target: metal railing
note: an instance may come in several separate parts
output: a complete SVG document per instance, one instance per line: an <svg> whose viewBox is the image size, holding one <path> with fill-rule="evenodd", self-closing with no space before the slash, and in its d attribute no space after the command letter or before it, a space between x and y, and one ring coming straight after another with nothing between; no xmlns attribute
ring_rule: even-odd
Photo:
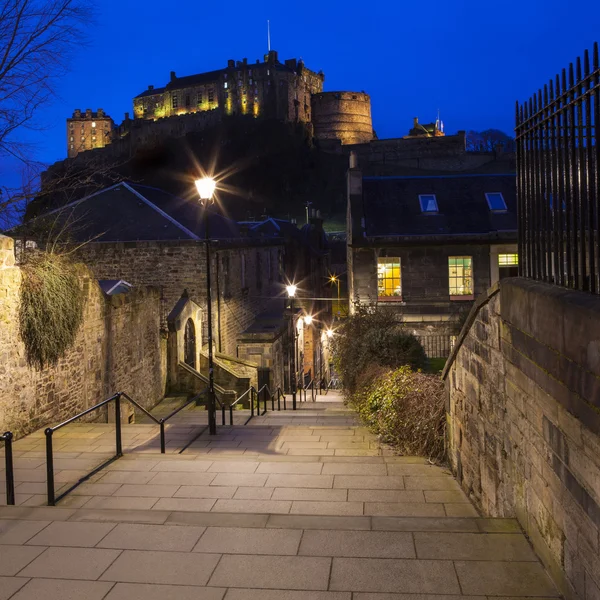
<svg viewBox="0 0 600 600"><path fill-rule="evenodd" d="M234 407L240 403L247 395L249 398L250 415L243 425L246 425L255 415L255 401L256 403L256 416L261 416L260 405L262 396L263 405L264 409L262 413L264 415L267 411L267 403L270 398L271 410L275 412L275 403L277 400L277 410L281 412L282 400L283 397L283 410L287 410L287 402L286 397L279 386L273 394L266 383L258 391L253 385L234 402L229 405L230 425L233 425L233 417Z"/></svg>
<svg viewBox="0 0 600 600"><path fill-rule="evenodd" d="M417 335L415 336L421 344L428 358L447 358L451 353L456 342L457 336L456 334L427 334L423 335Z"/></svg>
<svg viewBox="0 0 600 600"><path fill-rule="evenodd" d="M182 410L199 399L207 391L203 389L201 393L188 400L165 417L158 419L124 392L119 392L82 412L53 427L49 427L45 430L46 442L47 497L49 506L53 506L68 494L95 474L119 458L123 456L122 445L121 408L121 399L126 400L142 412L160 427L160 445L162 454L166 453L165 423ZM53 434L62 428L100 408L108 405L114 401L115 411L115 455L95 468L91 472L84 476L57 497L55 491L54 467Z"/></svg>
<svg viewBox="0 0 600 600"><path fill-rule="evenodd" d="M304 392L304 402L308 401L307 400L307 391L310 387L311 393L311 399L314 403L316 400L315 395L315 379L313 378L310 382L305 385L302 389Z"/></svg>
<svg viewBox="0 0 600 600"><path fill-rule="evenodd" d="M1 435L0 436L0 441L4 441L5 457L6 492L6 499L7 505L15 505L15 495L14 472L12 444L13 433L8 431Z"/></svg>
<svg viewBox="0 0 600 600"><path fill-rule="evenodd" d="M516 105L517 176L519 252L519 275L569 288L600 294L600 66L597 42L594 46L591 69L589 54L585 51L583 62L577 57L575 70L572 63L558 75L524 103Z"/></svg>

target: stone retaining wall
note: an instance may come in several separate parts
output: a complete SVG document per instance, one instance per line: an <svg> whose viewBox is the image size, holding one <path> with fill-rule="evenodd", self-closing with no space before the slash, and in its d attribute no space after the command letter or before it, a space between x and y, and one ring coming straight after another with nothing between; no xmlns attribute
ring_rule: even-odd
<svg viewBox="0 0 600 600"><path fill-rule="evenodd" d="M484 515L503 517L516 516L566 597L590 600L600 598L599 528L600 524L600 297L519 278L504 280L476 303L444 372L447 390L448 445L451 464L462 486Z"/></svg>
<svg viewBox="0 0 600 600"><path fill-rule="evenodd" d="M54 424L72 416L118 391L126 392L146 408L153 407L164 394L166 375L166 342L160 334L160 298L158 290L150 288L135 288L129 293L108 297L101 291L96 280L82 267L81 283L86 297L83 322L73 345L55 366L39 370L27 364L24 346L20 338L18 316L22 271L15 265L13 239L0 235L0 431L11 430L19 437L49 424Z"/></svg>

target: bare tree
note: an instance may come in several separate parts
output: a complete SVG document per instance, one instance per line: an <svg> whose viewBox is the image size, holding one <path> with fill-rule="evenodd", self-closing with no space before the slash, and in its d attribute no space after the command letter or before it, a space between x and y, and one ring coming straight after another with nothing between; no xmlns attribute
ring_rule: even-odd
<svg viewBox="0 0 600 600"><path fill-rule="evenodd" d="M500 130L496 129L489 129L484 131L479 132L471 130L466 133L466 140L467 150L472 151L476 151L491 152L497 149L501 145L506 152L514 152L515 148L515 142L514 138Z"/></svg>
<svg viewBox="0 0 600 600"><path fill-rule="evenodd" d="M15 204L22 202L25 197L30 197L37 185L37 180L43 167L33 159L33 148L18 138L17 134L22 128L41 129L44 125L38 120L39 110L53 98L56 81L66 72L72 53L85 42L84 25L90 20L92 6L88 0L0 0L0 160L11 157L24 166L23 185L18 190L5 188L0 190L0 216L11 216Z"/></svg>

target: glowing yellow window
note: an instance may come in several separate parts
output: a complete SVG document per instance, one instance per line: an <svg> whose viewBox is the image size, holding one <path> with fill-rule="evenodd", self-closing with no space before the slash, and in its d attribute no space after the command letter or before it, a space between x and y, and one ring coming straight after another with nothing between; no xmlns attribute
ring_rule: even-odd
<svg viewBox="0 0 600 600"><path fill-rule="evenodd" d="M499 266L518 266L518 254L514 253L515 254L498 254L498 262Z"/></svg>
<svg viewBox="0 0 600 600"><path fill-rule="evenodd" d="M401 266L399 257L383 257L378 259L378 298L384 300L388 299L397 300L401 300L402 293L401 286Z"/></svg>
<svg viewBox="0 0 600 600"><path fill-rule="evenodd" d="M451 297L459 296L464 298L466 296L473 296L472 258L468 256L457 256L453 257L449 257L449 293Z"/></svg>

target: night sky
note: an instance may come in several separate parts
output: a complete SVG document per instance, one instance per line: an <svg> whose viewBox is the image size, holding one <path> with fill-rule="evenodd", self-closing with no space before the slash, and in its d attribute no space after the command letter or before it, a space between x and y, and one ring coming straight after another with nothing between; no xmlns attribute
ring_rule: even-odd
<svg viewBox="0 0 600 600"><path fill-rule="evenodd" d="M132 98L152 84L158 87L167 83L171 69L181 76L222 68L230 58L253 62L267 51L266 19L271 19L272 48L279 52L279 60L302 57L309 69L325 72L325 90L365 91L371 95L374 127L380 138L406 135L415 115L423 122L434 121L439 107L448 134L460 130L498 128L512 134L515 99L524 99L600 37L600 3L596 0L504 0L499 2L476 0L423 0L411 3L402 0L294 2L264 0L259 2L228 0L215 2L134 0L98 0L96 20L88 25L90 41L73 61L71 72L59 84L57 101L39 115L45 131L26 134L26 139L37 143L37 159L49 163L65 157L65 120L75 108L102 108L118 123L126 111L132 112ZM8 169L5 163L0 178L6 179Z"/></svg>

